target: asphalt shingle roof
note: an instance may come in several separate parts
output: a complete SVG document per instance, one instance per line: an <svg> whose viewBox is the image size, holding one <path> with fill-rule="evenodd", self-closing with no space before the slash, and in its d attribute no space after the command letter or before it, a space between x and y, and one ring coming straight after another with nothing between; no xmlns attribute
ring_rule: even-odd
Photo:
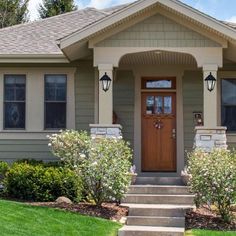
<svg viewBox="0 0 236 236"><path fill-rule="evenodd" d="M57 45L56 40L64 37L93 23L125 7L127 5L120 5L120 6L99 10L92 8L87 8L60 15L42 20L0 29L0 54L63 54Z"/></svg>
<svg viewBox="0 0 236 236"><path fill-rule="evenodd" d="M0 54L62 54L62 52L57 45L57 40L67 36L88 26L126 7L132 4L127 4L100 10L93 8L87 8L80 10L75 11L61 15L33 22L28 23L5 28L0 30ZM223 23L235 29L236 29L236 24L228 22L221 22Z"/></svg>

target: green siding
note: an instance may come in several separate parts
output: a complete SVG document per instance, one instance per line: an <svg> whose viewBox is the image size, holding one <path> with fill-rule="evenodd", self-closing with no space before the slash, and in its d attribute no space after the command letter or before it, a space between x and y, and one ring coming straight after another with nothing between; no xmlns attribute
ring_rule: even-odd
<svg viewBox="0 0 236 236"><path fill-rule="evenodd" d="M53 161L58 160L57 158L52 155L48 146L48 141L46 140L0 140L0 159L8 162L12 162L16 160L17 159L35 159L47 161Z"/></svg>
<svg viewBox="0 0 236 236"><path fill-rule="evenodd" d="M114 81L114 110L116 113L118 117L118 119L117 123L121 124L123 128L122 132L125 140L129 141L133 147L134 131L134 91L135 93L134 84L134 77L132 71L117 71L115 83Z"/></svg>
<svg viewBox="0 0 236 236"><path fill-rule="evenodd" d="M75 88L75 94L76 116L76 129L79 130L85 130L89 131L89 124L93 124L94 122L94 111L95 103L94 105L95 95L95 71L91 63L81 63L76 73Z"/></svg>
<svg viewBox="0 0 236 236"><path fill-rule="evenodd" d="M184 26L179 24L172 20L166 17L159 14L157 14L148 18L140 23L138 23L125 30L118 33L98 43L96 46L101 47L219 47L219 44L204 36Z"/></svg>
<svg viewBox="0 0 236 236"><path fill-rule="evenodd" d="M194 138L195 134L194 127L194 123L193 112L203 112L203 77L202 72L194 71L188 71L184 73L183 82L183 95L184 117L184 145L185 151L191 151L194 143Z"/></svg>

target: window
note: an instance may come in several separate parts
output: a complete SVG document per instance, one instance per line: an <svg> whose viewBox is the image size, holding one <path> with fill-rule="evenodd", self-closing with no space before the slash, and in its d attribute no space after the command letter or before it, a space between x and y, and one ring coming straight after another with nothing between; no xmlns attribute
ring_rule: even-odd
<svg viewBox="0 0 236 236"><path fill-rule="evenodd" d="M45 78L45 129L61 129L66 128L66 89L67 79L66 75L46 75Z"/></svg>
<svg viewBox="0 0 236 236"><path fill-rule="evenodd" d="M222 96L221 111L221 121L223 126L226 126L228 131L236 131L236 79L222 79L222 91L221 98Z"/></svg>
<svg viewBox="0 0 236 236"><path fill-rule="evenodd" d="M5 75L4 78L4 128L7 129L25 129L25 104L26 90L25 92L26 84L26 76L24 75Z"/></svg>
<svg viewBox="0 0 236 236"><path fill-rule="evenodd" d="M175 79L176 78L143 78L142 81L142 89L174 89L176 88Z"/></svg>

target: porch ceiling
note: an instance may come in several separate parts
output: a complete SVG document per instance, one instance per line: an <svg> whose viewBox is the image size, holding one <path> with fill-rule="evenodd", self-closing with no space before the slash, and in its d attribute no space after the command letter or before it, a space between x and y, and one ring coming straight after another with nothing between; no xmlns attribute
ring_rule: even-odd
<svg viewBox="0 0 236 236"><path fill-rule="evenodd" d="M120 65L171 65L192 65L197 66L197 64L195 60L192 55L187 54L171 52L157 51L158 52L153 51L151 52L144 52L138 53L128 54L121 58Z"/></svg>

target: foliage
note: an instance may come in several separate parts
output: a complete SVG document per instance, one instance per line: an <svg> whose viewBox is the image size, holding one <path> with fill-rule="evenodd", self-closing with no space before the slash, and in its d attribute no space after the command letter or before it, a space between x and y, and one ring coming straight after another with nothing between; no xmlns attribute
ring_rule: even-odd
<svg viewBox="0 0 236 236"><path fill-rule="evenodd" d="M112 221L101 219L94 217L83 216L69 212L50 208L46 207L37 207L15 202L0 200L0 206L1 212L0 216L1 228L1 236L53 236L51 235L60 236L117 236L117 232L121 225L121 224Z"/></svg>
<svg viewBox="0 0 236 236"><path fill-rule="evenodd" d="M18 24L23 23L28 21L28 12L27 8L29 0L1 0L0 3L0 28L2 28Z"/></svg>
<svg viewBox="0 0 236 236"><path fill-rule="evenodd" d="M63 167L64 165L64 163L59 161L47 162L43 162L42 160L28 159L20 159L18 160L14 163L19 163L17 164L24 163L29 164L34 166L39 165L43 165L45 167Z"/></svg>
<svg viewBox="0 0 236 236"><path fill-rule="evenodd" d="M230 207L233 203L236 198L236 151L229 152L228 150L216 149L210 153L206 153L200 150L196 150L189 154L189 165L188 170L192 177L190 181L191 190L196 194L196 201L198 205L209 204L207 205L216 204L220 214L225 222L231 222L231 216Z"/></svg>
<svg viewBox="0 0 236 236"><path fill-rule="evenodd" d="M67 12L71 12L72 11L77 10L77 8L74 2L74 0L43 0L42 4L39 5L39 14L42 19L62 14Z"/></svg>
<svg viewBox="0 0 236 236"><path fill-rule="evenodd" d="M68 167L73 169L82 164L85 158L89 156L89 150L91 146L91 140L87 133L88 132L80 132L72 130L68 130L60 133L59 135L55 134L48 136L49 140L49 145L51 148L54 155L60 158L62 162L66 164Z"/></svg>
<svg viewBox="0 0 236 236"><path fill-rule="evenodd" d="M15 163L8 172L4 181L5 191L8 197L16 198L24 200L41 201L54 201L57 197L62 196L68 197L72 200L76 201L80 200L81 196L82 186L81 178L75 175L73 171L67 168L63 168L45 167L42 165L32 165L25 163Z"/></svg>
<svg viewBox="0 0 236 236"><path fill-rule="evenodd" d="M68 131L64 131L60 134L51 136L49 145L52 146L53 154L57 156L71 168L75 170L77 174L81 175L87 196L98 205L106 201L119 201L123 196L127 190L130 183L130 175L128 174L131 167L132 152L128 143L122 140L114 139L108 139L92 140L86 132Z"/></svg>
<svg viewBox="0 0 236 236"><path fill-rule="evenodd" d="M236 231L216 231L208 230L194 229L196 230L191 230L190 232L190 230L185 233L185 236L234 236L236 235Z"/></svg>
<svg viewBox="0 0 236 236"><path fill-rule="evenodd" d="M8 170L9 170L9 166L7 162L1 161L0 162L0 180L2 180L5 176Z"/></svg>

